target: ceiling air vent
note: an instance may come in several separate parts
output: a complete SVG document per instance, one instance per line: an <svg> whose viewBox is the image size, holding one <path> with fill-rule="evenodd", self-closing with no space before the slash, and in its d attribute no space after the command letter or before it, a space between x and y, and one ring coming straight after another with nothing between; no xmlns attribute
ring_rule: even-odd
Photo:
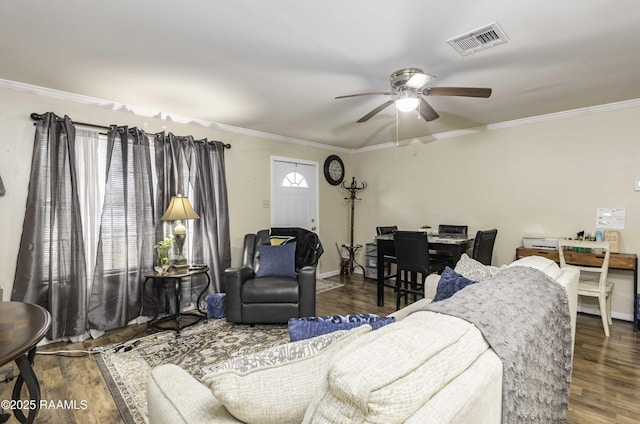
<svg viewBox="0 0 640 424"><path fill-rule="evenodd" d="M450 45L463 56L464 56L508 42L508 37L497 22L493 22L493 23L473 31L447 40Z"/></svg>

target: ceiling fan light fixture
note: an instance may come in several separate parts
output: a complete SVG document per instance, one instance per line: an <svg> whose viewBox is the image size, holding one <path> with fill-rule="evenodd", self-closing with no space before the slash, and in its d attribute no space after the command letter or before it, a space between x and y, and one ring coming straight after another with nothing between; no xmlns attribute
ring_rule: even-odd
<svg viewBox="0 0 640 424"><path fill-rule="evenodd" d="M467 87L433 87L427 86L428 82L434 79L434 76L426 74L417 68L405 68L392 73L390 77L391 90L384 92L369 92L339 96L335 99L372 95L383 95L391 97L356 121L362 124L394 103L397 112L411 112L417 109L419 115L426 123L436 119L440 116L427 101L425 97L430 96L454 96L488 98L492 92L491 88Z"/></svg>
<svg viewBox="0 0 640 424"><path fill-rule="evenodd" d="M414 110L418 107L419 99L415 97L405 96L399 98L395 101L395 105L398 110L402 112L409 112Z"/></svg>

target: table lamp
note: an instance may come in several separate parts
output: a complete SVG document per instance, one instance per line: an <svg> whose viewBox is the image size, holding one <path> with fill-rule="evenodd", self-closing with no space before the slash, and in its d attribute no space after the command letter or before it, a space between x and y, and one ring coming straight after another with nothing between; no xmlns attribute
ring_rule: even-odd
<svg viewBox="0 0 640 424"><path fill-rule="evenodd" d="M176 221L173 230L174 239L178 248L178 255L174 262L174 268L188 268L188 263L186 258L182 253L186 235L186 228L182 223L183 220L192 219L200 219L199 215L195 212L190 203L189 199L178 194L177 196L173 196L167 209L161 218L161 220L170 221Z"/></svg>

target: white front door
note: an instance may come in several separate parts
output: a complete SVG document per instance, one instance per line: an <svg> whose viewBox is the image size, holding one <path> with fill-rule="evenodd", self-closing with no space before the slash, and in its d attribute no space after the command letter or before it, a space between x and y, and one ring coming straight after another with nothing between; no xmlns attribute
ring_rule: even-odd
<svg viewBox="0 0 640 424"><path fill-rule="evenodd" d="M317 213L318 173L318 164L314 162L302 161L294 159L272 157L272 202L271 215L272 227L301 227L316 232L318 231Z"/></svg>

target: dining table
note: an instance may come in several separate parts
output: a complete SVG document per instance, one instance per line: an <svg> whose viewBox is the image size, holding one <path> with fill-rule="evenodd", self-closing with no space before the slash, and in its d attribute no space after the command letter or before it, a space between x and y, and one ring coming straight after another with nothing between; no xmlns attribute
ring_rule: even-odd
<svg viewBox="0 0 640 424"><path fill-rule="evenodd" d="M473 247L474 238L473 235L463 234L434 234L427 234L430 251L443 252L451 256L450 263L452 267L458 262L462 254ZM396 253L395 248L394 233L376 236L375 238L377 249L377 306L384 306L384 289L385 285L392 287L385 283L385 279L393 277L384 274L385 261L388 262L394 258Z"/></svg>

